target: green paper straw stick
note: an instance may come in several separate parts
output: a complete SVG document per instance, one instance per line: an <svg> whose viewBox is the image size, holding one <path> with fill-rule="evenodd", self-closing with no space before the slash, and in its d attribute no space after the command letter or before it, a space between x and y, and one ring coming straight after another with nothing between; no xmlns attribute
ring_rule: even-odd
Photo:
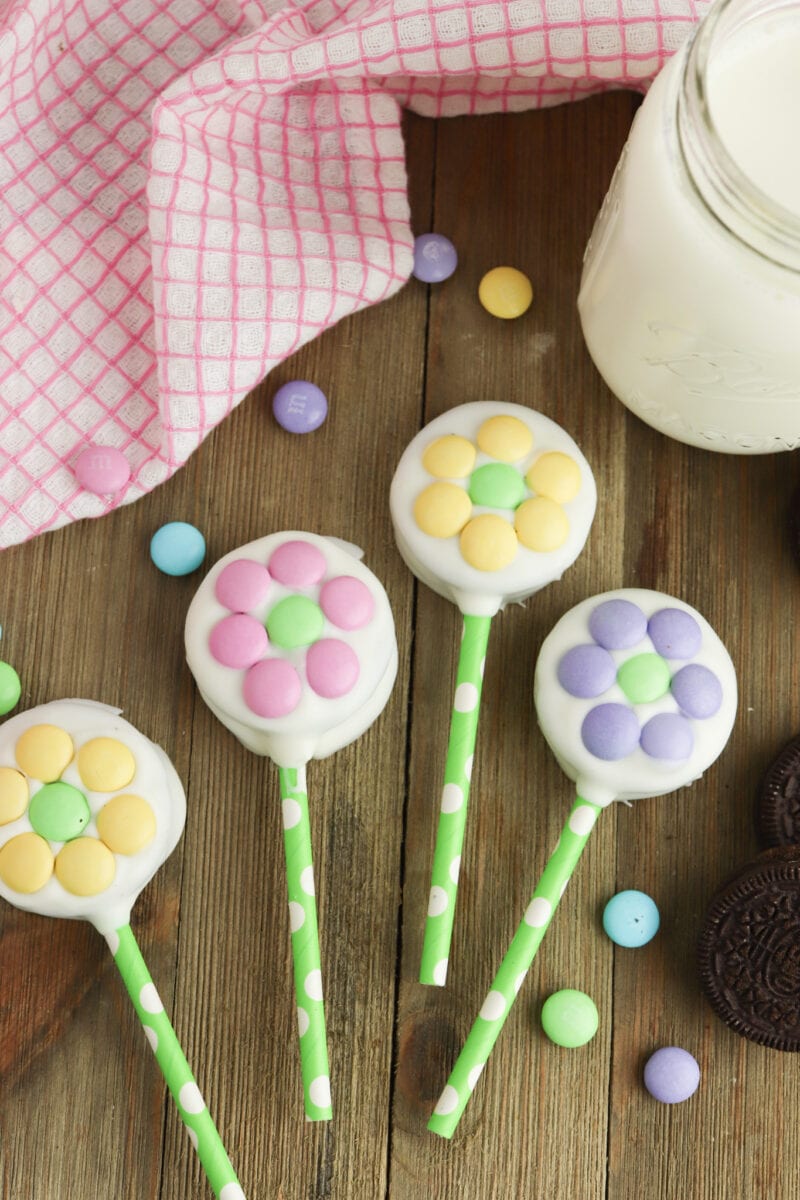
<svg viewBox="0 0 800 1200"><path fill-rule="evenodd" d="M246 1200L225 1149L147 968L130 925L124 925L106 938L119 971L158 1063L216 1197L220 1200Z"/></svg>
<svg viewBox="0 0 800 1200"><path fill-rule="evenodd" d="M419 979L424 984L443 986L446 980L456 903L458 879L465 831L470 780L477 733L485 658L492 617L465 615L457 671L456 686L445 769L445 775L437 833Z"/></svg>
<svg viewBox="0 0 800 1200"><path fill-rule="evenodd" d="M602 809L578 797L563 829L557 846L548 861L523 918L497 973L485 1001L451 1073L428 1125L429 1130L445 1138L452 1137L538 949L546 929Z"/></svg>
<svg viewBox="0 0 800 1200"><path fill-rule="evenodd" d="M311 1121L331 1120L332 1112L321 968L305 768L279 768L283 816L284 840L289 902L290 922L301 1063L306 1118Z"/></svg>

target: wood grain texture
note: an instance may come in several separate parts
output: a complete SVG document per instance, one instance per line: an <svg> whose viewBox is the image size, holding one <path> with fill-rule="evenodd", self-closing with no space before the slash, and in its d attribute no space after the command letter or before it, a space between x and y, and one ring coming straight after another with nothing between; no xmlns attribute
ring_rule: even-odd
<svg viewBox="0 0 800 1200"><path fill-rule="evenodd" d="M708 899L726 874L755 854L753 792L771 756L800 726L796 633L800 616L800 577L787 547L785 510L797 475L796 455L738 459L705 453L666 440L630 416L602 385L583 346L575 306L582 252L635 109L632 97L618 93L545 113L405 124L414 231L437 228L457 243L461 264L452 279L430 290L414 281L386 304L344 321L285 363L216 431L171 482L133 506L35 540L0 555L0 652L23 676L22 707L73 694L112 702L170 754L188 791L186 836L135 907L132 925L250 1200L486 1200L551 1196L593 1200L794 1200L800 1192L796 1062L736 1037L713 1016L698 988L692 949ZM399 677L387 710L363 739L308 772L335 1116L329 1127L303 1121L276 770L242 748L201 703L183 660L183 622L199 576L168 580L148 561L149 536L170 518L195 522L207 535L209 564L237 545L276 529L305 528L354 540L386 587L397 619ZM668 797L603 814L452 1144L427 1134L426 1121L569 809L571 791L536 730L531 674L540 643L560 614L586 595L622 585L661 588L697 605L724 637L739 673L742 705L729 749L699 784ZM460 629L457 609L414 582L394 548L388 514L388 485L402 449L424 423L458 402L500 398L531 405L563 424L582 446L599 480L599 512L585 551L564 578L492 624L448 987L428 989L416 983ZM102 940L87 926L35 918L3 905L0 922L0 1200L205 1200L209 1191ZM586 989L601 1009L600 1033L581 1051L562 1051L545 1040L537 1019L542 1000L564 985ZM662 908L662 932L642 951L615 950L600 929L602 903L623 886L647 890ZM685 1046L699 1058L704 1080L692 1101L670 1109L652 1102L640 1083L643 1061L664 1043ZM329 421L310 438L293 437L275 426L268 405L276 386L294 376L315 379L331 397ZM484 271L503 262L522 268L535 283L535 305L521 321L498 323L477 304L477 284Z"/></svg>

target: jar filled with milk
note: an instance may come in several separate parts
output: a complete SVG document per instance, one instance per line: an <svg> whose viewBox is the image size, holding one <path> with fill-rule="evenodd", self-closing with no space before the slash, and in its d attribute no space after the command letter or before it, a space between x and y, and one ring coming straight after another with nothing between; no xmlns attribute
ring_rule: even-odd
<svg viewBox="0 0 800 1200"><path fill-rule="evenodd" d="M800 0L717 0L692 38L663 68L640 108L587 248L578 302L584 336L592 358L611 390L636 414L661 432L696 446L731 453L764 453L800 447Z"/></svg>

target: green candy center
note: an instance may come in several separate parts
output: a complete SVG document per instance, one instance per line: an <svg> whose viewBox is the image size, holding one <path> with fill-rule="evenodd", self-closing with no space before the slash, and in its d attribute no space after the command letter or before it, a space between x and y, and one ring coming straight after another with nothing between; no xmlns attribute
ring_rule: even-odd
<svg viewBox="0 0 800 1200"><path fill-rule="evenodd" d="M629 659L618 668L617 681L628 700L633 704L652 702L659 699L668 692L671 680L670 669L665 660L655 653L643 653Z"/></svg>
<svg viewBox="0 0 800 1200"><path fill-rule="evenodd" d="M67 842L79 836L89 822L91 814L87 800L83 793L71 785L61 782L52 782L44 785L32 798L29 808L29 818L35 832L46 839L57 842Z"/></svg>
<svg viewBox="0 0 800 1200"><path fill-rule="evenodd" d="M324 626L324 616L318 605L308 597L300 596L289 596L278 602L267 616L266 627L271 643L282 649L290 649L310 645L321 636Z"/></svg>
<svg viewBox="0 0 800 1200"><path fill-rule="evenodd" d="M517 470L511 465L499 463L490 463L476 469L471 475L469 487L469 496L474 504L489 507L514 509L520 505L527 495L525 483Z"/></svg>

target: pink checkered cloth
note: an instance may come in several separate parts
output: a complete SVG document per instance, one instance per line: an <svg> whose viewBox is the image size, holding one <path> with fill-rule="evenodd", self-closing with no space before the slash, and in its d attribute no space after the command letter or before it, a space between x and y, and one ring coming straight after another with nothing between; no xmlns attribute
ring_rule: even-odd
<svg viewBox="0 0 800 1200"><path fill-rule="evenodd" d="M706 5L700 0L377 0L315 0L311 3L237 0L0 0L0 547L134 500L171 476L206 436L274 366L338 319L392 295L409 277L413 256L399 111L404 106L429 116L520 110L577 98L609 86L643 87L682 40ZM89 443L120 447L132 465L132 480L117 497L99 497L79 487L71 465Z"/></svg>

